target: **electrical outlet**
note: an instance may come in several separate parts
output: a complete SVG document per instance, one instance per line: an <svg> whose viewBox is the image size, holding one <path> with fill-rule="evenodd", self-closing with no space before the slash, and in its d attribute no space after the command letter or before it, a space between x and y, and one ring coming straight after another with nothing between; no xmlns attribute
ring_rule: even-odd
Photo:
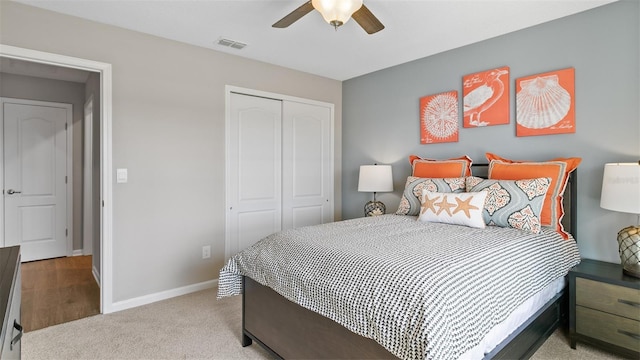
<svg viewBox="0 0 640 360"><path fill-rule="evenodd" d="M209 245L207 245L202 247L202 259L207 259L211 257L211 246Z"/></svg>

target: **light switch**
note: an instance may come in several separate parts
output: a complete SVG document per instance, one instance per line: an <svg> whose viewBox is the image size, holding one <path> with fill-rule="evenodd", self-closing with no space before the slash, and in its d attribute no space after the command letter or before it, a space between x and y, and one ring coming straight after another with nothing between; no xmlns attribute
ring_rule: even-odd
<svg viewBox="0 0 640 360"><path fill-rule="evenodd" d="M118 168L116 172L116 179L117 183L127 183L128 179L128 172L126 168Z"/></svg>

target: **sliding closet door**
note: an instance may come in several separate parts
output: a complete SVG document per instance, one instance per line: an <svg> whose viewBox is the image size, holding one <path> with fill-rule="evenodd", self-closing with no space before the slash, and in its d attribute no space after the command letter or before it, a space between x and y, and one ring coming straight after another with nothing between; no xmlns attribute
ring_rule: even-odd
<svg viewBox="0 0 640 360"><path fill-rule="evenodd" d="M283 97L274 99L267 94L260 96L242 94L231 91L228 95L227 132L227 199L226 256L229 257L271 234L280 230L332 222L334 217L333 200L333 105L303 99Z"/></svg>
<svg viewBox="0 0 640 360"><path fill-rule="evenodd" d="M331 108L326 106L290 101L284 101L283 106L283 161L282 165L283 203L283 212L282 223L283 229L319 224L333 221L333 167L331 145L332 120Z"/></svg>
<svg viewBox="0 0 640 360"><path fill-rule="evenodd" d="M228 153L228 160L227 208L228 255L234 254L238 251L250 246L265 236L281 230L282 198L282 155L282 102L274 99L231 93L229 108L230 113Z"/></svg>

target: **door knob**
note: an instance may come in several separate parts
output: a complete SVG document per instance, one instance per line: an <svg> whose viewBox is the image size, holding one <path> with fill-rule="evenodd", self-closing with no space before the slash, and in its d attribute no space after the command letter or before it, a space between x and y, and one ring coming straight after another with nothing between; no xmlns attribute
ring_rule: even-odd
<svg viewBox="0 0 640 360"><path fill-rule="evenodd" d="M21 191L16 191L12 189L8 189L10 190L7 190L7 194L11 195L14 194L21 193Z"/></svg>

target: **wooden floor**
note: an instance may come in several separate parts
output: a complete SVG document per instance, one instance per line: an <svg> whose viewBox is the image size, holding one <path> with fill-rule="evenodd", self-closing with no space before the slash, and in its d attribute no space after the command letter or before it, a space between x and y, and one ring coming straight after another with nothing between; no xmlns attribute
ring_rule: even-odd
<svg viewBox="0 0 640 360"><path fill-rule="evenodd" d="M22 324L26 332L98 314L100 310L99 301L99 287L92 273L92 263L91 256L76 256L29 262L22 263L22 295L21 308Z"/></svg>

